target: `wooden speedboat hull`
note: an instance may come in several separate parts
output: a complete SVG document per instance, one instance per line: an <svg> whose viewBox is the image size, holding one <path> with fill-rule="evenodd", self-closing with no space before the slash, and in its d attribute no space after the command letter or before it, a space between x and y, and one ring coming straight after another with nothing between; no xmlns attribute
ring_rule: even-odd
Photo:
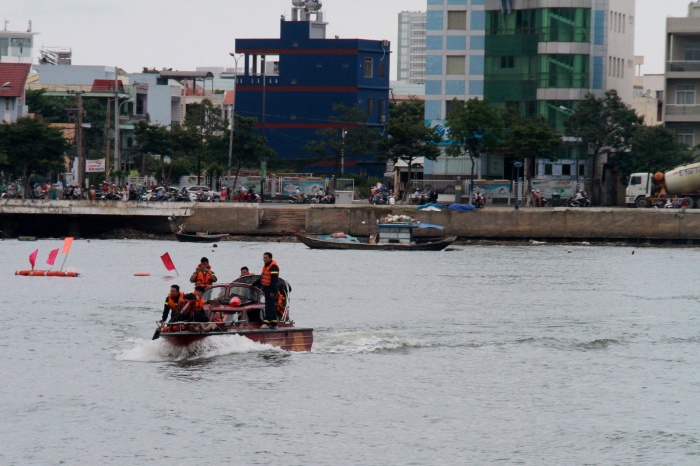
<svg viewBox="0 0 700 466"><path fill-rule="evenodd" d="M212 243L220 241L221 239L229 236L228 234L210 235L196 235L180 233L175 233L177 240L181 242L207 243Z"/></svg>
<svg viewBox="0 0 700 466"><path fill-rule="evenodd" d="M444 237L438 240L421 243L404 244L394 243L386 243L376 244L349 242L339 242L319 239L311 235L306 235L299 233L294 233L294 236L311 249L327 249L350 250L380 250L403 251L439 251L444 249L450 245L456 240L456 236Z"/></svg>
<svg viewBox="0 0 700 466"><path fill-rule="evenodd" d="M199 333L186 331L178 332L163 332L159 336L170 343L180 347L186 347L192 344L205 339L216 338L224 338L228 336L237 335L243 336L253 341L277 347L287 351L304 352L310 351L313 343L313 329L309 328L296 328L289 326L281 326L276 329L243 329L232 331Z"/></svg>

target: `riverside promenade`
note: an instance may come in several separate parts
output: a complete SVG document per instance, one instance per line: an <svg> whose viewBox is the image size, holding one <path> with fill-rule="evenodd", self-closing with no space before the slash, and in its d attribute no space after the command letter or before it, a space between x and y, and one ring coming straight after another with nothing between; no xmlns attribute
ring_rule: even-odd
<svg viewBox="0 0 700 466"><path fill-rule="evenodd" d="M427 223L445 226L444 234L457 236L461 240L496 240L604 241L700 243L700 209L565 208L538 208L488 207L482 211L461 212L448 210L436 211L419 211L414 206L328 205L293 205L278 203L251 204L229 203L150 203L146 202L2 200L0 204L0 229L4 238L31 235L41 237L98 237L114 230L129 229L159 235L171 234L174 226L182 225L185 232L227 233L234 236L276 236L287 235L296 230L314 234L346 233L357 236L368 236L375 233L377 221L388 214L407 214ZM436 235L436 229L419 230L418 235Z"/></svg>

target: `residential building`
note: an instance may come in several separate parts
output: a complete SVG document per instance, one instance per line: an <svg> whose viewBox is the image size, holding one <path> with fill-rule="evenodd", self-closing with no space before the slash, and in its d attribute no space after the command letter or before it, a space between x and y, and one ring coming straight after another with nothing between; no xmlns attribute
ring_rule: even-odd
<svg viewBox="0 0 700 466"><path fill-rule="evenodd" d="M644 64L644 56L635 56L635 79L634 86L633 107L637 114L644 118L644 124L648 126L654 126L663 124L663 111L665 74L642 74L641 68Z"/></svg>
<svg viewBox="0 0 700 466"><path fill-rule="evenodd" d="M700 2L696 1L689 4L687 17L667 17L666 22L666 61L664 94L665 100L663 120L667 127L676 133L679 141L692 148L700 142L700 100L698 96L698 87L700 87Z"/></svg>
<svg viewBox="0 0 700 466"><path fill-rule="evenodd" d="M426 50L426 12L422 11L404 11L399 13L398 26L397 69L397 80L414 84L424 84L425 80Z"/></svg>
<svg viewBox="0 0 700 466"><path fill-rule="evenodd" d="M25 86L31 65L28 63L0 63L0 123L4 122L9 123L17 121L17 119L27 115L28 111L25 102Z"/></svg>
<svg viewBox="0 0 700 466"><path fill-rule="evenodd" d="M564 120L588 93L601 97L608 89L616 89L624 102L632 105L634 74L633 48L635 0L428 0L426 49L426 121L433 126L443 126L453 98L462 101L474 98L484 98L499 108L517 108L522 115L541 115L557 130L564 131ZM534 176L578 179L589 175L585 170L585 148L566 137L570 143L557 154L557 162L539 161L530 171ZM512 154L486 154L477 161L476 171L479 177L510 179L516 157ZM425 174L453 175L469 173L471 166L469 160L460 161L441 158L436 162L425 161Z"/></svg>
<svg viewBox="0 0 700 466"><path fill-rule="evenodd" d="M243 68L236 78L235 94L236 114L257 118L261 133L277 153L277 159L309 159L313 157L302 149L306 143L318 138L317 131L323 129L336 129L341 135L347 125L333 119L338 116L333 106L340 104L350 107L358 106L367 113L369 125L381 128L388 118L390 42L377 40L326 38L326 28L319 2L294 0L291 21L282 16L280 23L281 31L279 39L236 39L235 52L243 54ZM338 165L341 171L361 174L384 173L384 164L375 162L374 154L346 154L345 164L329 160L308 166L305 170L333 173Z"/></svg>
<svg viewBox="0 0 700 466"><path fill-rule="evenodd" d="M7 20L5 26L5 30L0 31L0 63L27 63L31 64L33 61L33 54L34 36L39 33L31 32L31 21L26 32L16 31L9 31L6 29L7 25Z"/></svg>

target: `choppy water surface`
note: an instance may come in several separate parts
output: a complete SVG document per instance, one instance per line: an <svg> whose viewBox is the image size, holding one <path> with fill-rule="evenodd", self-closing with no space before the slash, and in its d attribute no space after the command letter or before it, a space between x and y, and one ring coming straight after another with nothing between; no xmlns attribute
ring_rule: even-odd
<svg viewBox="0 0 700 466"><path fill-rule="evenodd" d="M553 246L469 247L450 252L311 251L299 244L224 242L217 247L154 241L75 241L65 266L85 274L82 278L14 277L12 272L27 267L27 256L38 246L40 263L61 241L18 242L0 241L1 302L4 320L0 330L0 407L0 464L278 464L301 465L356 464L690 464L700 464L700 336L699 305L700 250ZM240 338L218 339L191 352L175 351L162 340L150 341L170 283L185 284L200 256L207 255L221 280L232 280L242 264L258 270L264 250L272 250L293 290L292 315L297 324L316 328L313 352L291 354ZM167 273L158 257L168 250L181 274ZM133 277L134 272L150 272L152 277Z"/></svg>

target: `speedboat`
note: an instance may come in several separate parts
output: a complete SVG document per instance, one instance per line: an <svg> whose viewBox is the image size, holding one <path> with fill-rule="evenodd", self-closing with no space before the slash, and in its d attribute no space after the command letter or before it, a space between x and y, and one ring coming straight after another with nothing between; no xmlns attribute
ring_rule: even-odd
<svg viewBox="0 0 700 466"><path fill-rule="evenodd" d="M205 339L229 337L233 335L240 335L256 342L273 346L289 351L310 351L313 343L313 329L295 327L294 321L289 318L289 301L291 288L284 279L279 279L279 289L284 297L282 306L278 305L278 326L273 329L263 325L265 302L264 292L251 285L259 276L250 275L228 284L216 284L206 290L203 297L205 301L204 310L210 319L217 312L221 312L223 323L171 322L160 324L153 338L161 337L173 345L185 347ZM214 328L207 331L202 330L205 326Z"/></svg>

